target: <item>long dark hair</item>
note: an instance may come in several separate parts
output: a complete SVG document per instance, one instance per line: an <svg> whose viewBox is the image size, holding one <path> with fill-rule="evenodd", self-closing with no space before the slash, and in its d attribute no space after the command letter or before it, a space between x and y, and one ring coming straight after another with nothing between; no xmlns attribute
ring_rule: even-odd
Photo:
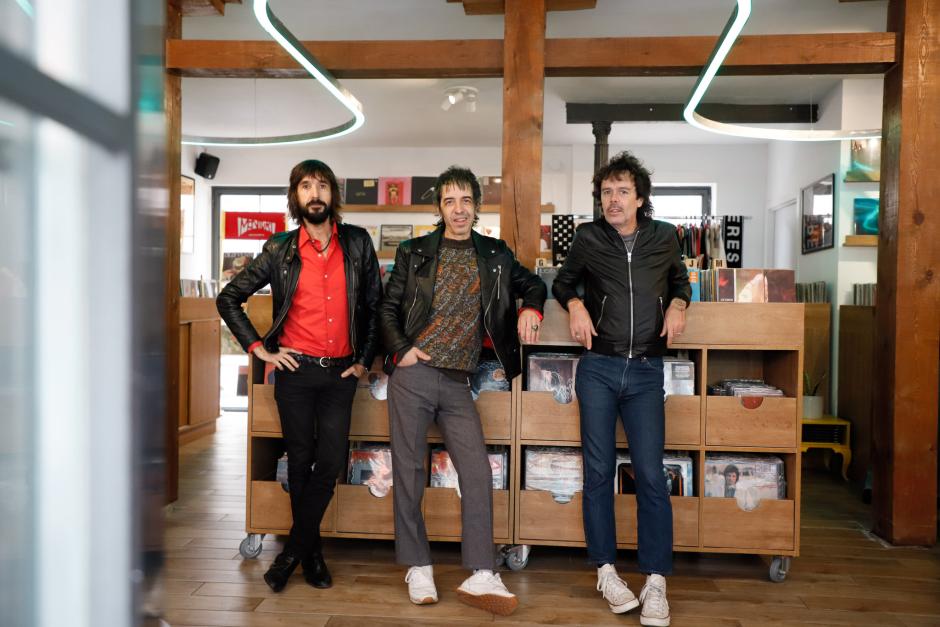
<svg viewBox="0 0 940 627"><path fill-rule="evenodd" d="M641 198L645 201L637 211L637 221L644 222L651 220L653 213L653 206L650 199L652 189L651 180L651 172L643 165L641 161L628 151L624 151L611 158L609 162L598 170L593 178L593 197L600 202L601 196L601 185L603 181L610 179L623 179L626 174L630 174L634 184L637 197Z"/></svg>
<svg viewBox="0 0 940 627"><path fill-rule="evenodd" d="M321 179L329 183L331 191L331 201L327 209L330 219L335 222L341 222L341 217L339 211L341 207L341 192L336 178L331 168L321 161L312 159L299 162L292 170L290 174L289 190L287 196L290 217L298 224L303 224L303 207L301 207L297 197L297 189L300 183L305 177L310 176Z"/></svg>

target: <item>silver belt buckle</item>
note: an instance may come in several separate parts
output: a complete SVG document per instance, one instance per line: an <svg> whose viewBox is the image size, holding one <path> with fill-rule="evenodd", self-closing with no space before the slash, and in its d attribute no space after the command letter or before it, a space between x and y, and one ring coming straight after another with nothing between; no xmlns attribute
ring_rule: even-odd
<svg viewBox="0 0 940 627"><path fill-rule="evenodd" d="M318 361L321 368L326 368L328 367L327 363L324 362L330 358L326 357L320 357Z"/></svg>

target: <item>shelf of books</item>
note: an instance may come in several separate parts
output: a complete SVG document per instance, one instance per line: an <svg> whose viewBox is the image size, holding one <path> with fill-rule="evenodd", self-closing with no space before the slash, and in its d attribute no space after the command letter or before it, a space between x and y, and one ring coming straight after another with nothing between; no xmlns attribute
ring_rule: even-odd
<svg viewBox="0 0 940 627"><path fill-rule="evenodd" d="M770 577L780 581L787 571L780 561L799 554L800 477L799 440L804 313L802 304L696 302L689 308L682 342L672 346L665 362L666 455L663 472L671 494L674 517L674 549L683 551L774 554ZM494 474L494 542L501 544L584 546L580 491L582 483L578 400L573 388L581 347L568 335L567 314L555 300L548 300L540 343L523 347L524 373L509 388L497 362L483 362L471 388L476 395ZM322 527L324 536L394 538L386 379L378 360L360 382L353 405L349 461ZM272 385L256 359L252 361L249 407L247 526L248 534L286 534L290 526L289 498L286 489L286 464ZM460 540L460 511L456 475L438 431L429 431L428 483L422 508L431 540ZM636 548L636 498L627 438L618 424L615 493L618 547ZM269 296L251 298L248 311L259 331L270 325Z"/></svg>
<svg viewBox="0 0 940 627"><path fill-rule="evenodd" d="M770 554L776 556L770 577L780 581L786 572L783 560L798 555L800 483L799 437L803 335L803 304L696 302L690 307L681 343L673 344L665 361L666 454L663 469L673 504L674 550L685 551ZM584 546L581 500L582 478L578 400L573 389L581 347L569 337L566 312L553 300L547 301L540 344L524 346L524 374L517 404L517 432L512 457L521 461L512 470L516 501L514 538L518 544ZM618 547L636 548L636 498L628 442L618 423L615 497Z"/></svg>

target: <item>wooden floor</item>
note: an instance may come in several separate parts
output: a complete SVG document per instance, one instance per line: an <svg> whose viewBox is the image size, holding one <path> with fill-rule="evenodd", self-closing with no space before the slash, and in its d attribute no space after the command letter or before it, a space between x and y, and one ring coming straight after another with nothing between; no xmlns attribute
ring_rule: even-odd
<svg viewBox="0 0 940 627"><path fill-rule="evenodd" d="M583 549L534 548L527 568L520 572L503 572L503 581L520 599L520 607L512 617L497 617L458 603L454 590L466 575L459 565L458 544L434 543L435 573L441 599L437 605L417 607L408 602L403 568L394 564L391 541L326 540L324 552L336 584L329 590L313 590L297 573L282 594L272 594L261 578L281 544L267 537L259 560L242 560L237 549L244 536L246 438L243 413L220 418L218 432L183 447L180 458L180 498L167 516L164 618L171 625L255 626L438 625L474 625L496 623L519 625L639 625L638 611L615 617L595 590L596 572L586 564ZM768 625L940 625L940 549L890 548L867 534L869 510L845 484L828 472L804 471L802 547L784 584L769 582L767 559L754 556L676 554L675 575L668 579L673 625L763 626ZM633 552L621 552L619 570L636 593L642 585Z"/></svg>

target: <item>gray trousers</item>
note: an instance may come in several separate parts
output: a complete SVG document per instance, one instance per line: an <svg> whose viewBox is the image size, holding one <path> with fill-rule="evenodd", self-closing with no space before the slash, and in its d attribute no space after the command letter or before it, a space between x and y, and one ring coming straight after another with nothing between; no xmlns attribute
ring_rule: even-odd
<svg viewBox="0 0 940 627"><path fill-rule="evenodd" d="M421 505L427 479L426 461L428 457L427 432L432 421L436 420L443 436L445 446L458 473L461 496L462 544L462 565L469 569L494 569L492 477L479 416L467 385L453 380L438 370L420 363L413 366L395 369L388 383L388 402L392 456L396 559L399 564L414 566L431 565L431 557Z"/></svg>

